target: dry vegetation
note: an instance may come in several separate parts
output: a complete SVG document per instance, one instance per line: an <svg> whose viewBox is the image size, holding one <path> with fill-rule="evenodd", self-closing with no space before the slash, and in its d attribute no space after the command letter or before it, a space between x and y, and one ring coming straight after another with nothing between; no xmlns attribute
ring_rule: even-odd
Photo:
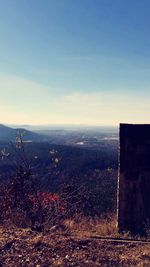
<svg viewBox="0 0 150 267"><path fill-rule="evenodd" d="M42 233L35 232L29 229L11 228L7 228L1 227L0 230L1 237L0 238L0 266L12 267L16 266L21 267L31 266L42 267L54 266L67 267L76 266L80 267L109 266L113 267L121 266L128 267L126 266L150 267L150 244L142 243L99 240L92 238L95 235L104 235L106 236L117 235L117 230L115 222L115 219L109 220L104 219L102 220L94 220L86 219L80 216L78 216L71 220L67 219L59 226L55 227L55 226Z"/></svg>
<svg viewBox="0 0 150 267"><path fill-rule="evenodd" d="M1 187L0 194L0 210L1 208L0 221L1 225L0 230L0 266L9 267L54 267L58 266L63 267L69 267L73 266L80 267L97 267L95 266L110 267L120 266L125 267L131 266L144 267L150 267L150 243L127 241L96 239L95 236L116 237L132 238L128 232L122 235L118 234L117 223L117 218L113 215L107 215L103 213L103 218L96 217L95 209L99 210L100 206L93 202L100 194L95 194L79 187L75 188L71 185L63 188L60 195L49 192L38 191L35 185L34 178L28 164L22 143L22 139L20 139L21 149L22 154L17 154L21 160L21 164L17 163L16 170L16 175L12 177L10 183ZM98 203L105 208L103 199L109 200L105 204L113 203L109 197L108 191L106 195L101 194L101 199L98 198ZM86 206L86 210L91 211L94 217L87 217L89 214L84 213L82 205L84 202L90 204ZM103 174L103 178L108 182L107 174ZM142 240L137 235L135 239ZM104 187L101 187L102 194ZM76 211L78 214L74 215Z"/></svg>
<svg viewBox="0 0 150 267"><path fill-rule="evenodd" d="M112 236L116 237L119 236L117 229L117 220L116 216L112 215L111 216L106 215L106 216L100 219L100 218L83 217L82 215L77 215L72 219L64 220L63 224L64 224L68 232L72 234L76 234L82 238L83 235L88 237L92 235Z"/></svg>

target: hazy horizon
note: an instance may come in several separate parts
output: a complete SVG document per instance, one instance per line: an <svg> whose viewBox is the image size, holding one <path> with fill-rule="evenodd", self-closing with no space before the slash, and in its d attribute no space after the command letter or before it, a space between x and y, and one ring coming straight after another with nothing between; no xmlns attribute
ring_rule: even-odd
<svg viewBox="0 0 150 267"><path fill-rule="evenodd" d="M78 127L85 128L83 127L87 128L85 127L94 128L117 128L120 126L118 125L97 125L81 124L62 124L64 123L60 124L24 124L20 123L22 124L10 123L10 124L6 122L7 123L4 123L0 122L0 125L2 125L10 127L19 127L19 126L23 127L27 126L28 127L39 127L43 128L50 127L56 128L54 127L70 127L74 128Z"/></svg>

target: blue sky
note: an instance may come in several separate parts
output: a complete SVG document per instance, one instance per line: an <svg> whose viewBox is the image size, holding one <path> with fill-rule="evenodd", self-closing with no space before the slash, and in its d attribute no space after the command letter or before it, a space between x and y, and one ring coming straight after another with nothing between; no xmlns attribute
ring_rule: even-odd
<svg viewBox="0 0 150 267"><path fill-rule="evenodd" d="M150 18L149 14L150 6L150 0L50 0L0 0L0 117L0 122L5 123L54 124L64 124L116 125L120 122L145 123L150 123Z"/></svg>

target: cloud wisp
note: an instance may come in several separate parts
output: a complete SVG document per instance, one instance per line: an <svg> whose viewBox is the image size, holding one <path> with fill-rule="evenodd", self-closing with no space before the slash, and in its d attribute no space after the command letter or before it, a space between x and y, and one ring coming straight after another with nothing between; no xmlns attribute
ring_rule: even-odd
<svg viewBox="0 0 150 267"><path fill-rule="evenodd" d="M139 93L135 94L131 93L126 93L125 90L119 91L109 91L105 92L101 90L98 92L91 92L89 93L74 91L68 94L58 94L60 88L58 88L56 93L53 88L28 80L19 77L7 75L0 75L0 115L1 113L0 121L5 123L48 124L77 124L100 125L116 125L120 122L139 123L150 123L150 98Z"/></svg>

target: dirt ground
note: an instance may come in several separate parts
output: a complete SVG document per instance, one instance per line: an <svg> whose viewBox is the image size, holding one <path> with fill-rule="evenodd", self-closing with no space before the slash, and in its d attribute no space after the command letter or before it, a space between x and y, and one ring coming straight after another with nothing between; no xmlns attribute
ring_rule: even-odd
<svg viewBox="0 0 150 267"><path fill-rule="evenodd" d="M90 238L86 235L70 234L60 231L48 231L44 233L40 233L34 232L29 229L7 229L0 227L0 266L13 267L24 267L28 266L41 267L55 266L66 267L74 266L79 267L109 266L107 267L121 266L125 267L129 266L148 267L150 266L150 244L126 242L99 240Z"/></svg>

